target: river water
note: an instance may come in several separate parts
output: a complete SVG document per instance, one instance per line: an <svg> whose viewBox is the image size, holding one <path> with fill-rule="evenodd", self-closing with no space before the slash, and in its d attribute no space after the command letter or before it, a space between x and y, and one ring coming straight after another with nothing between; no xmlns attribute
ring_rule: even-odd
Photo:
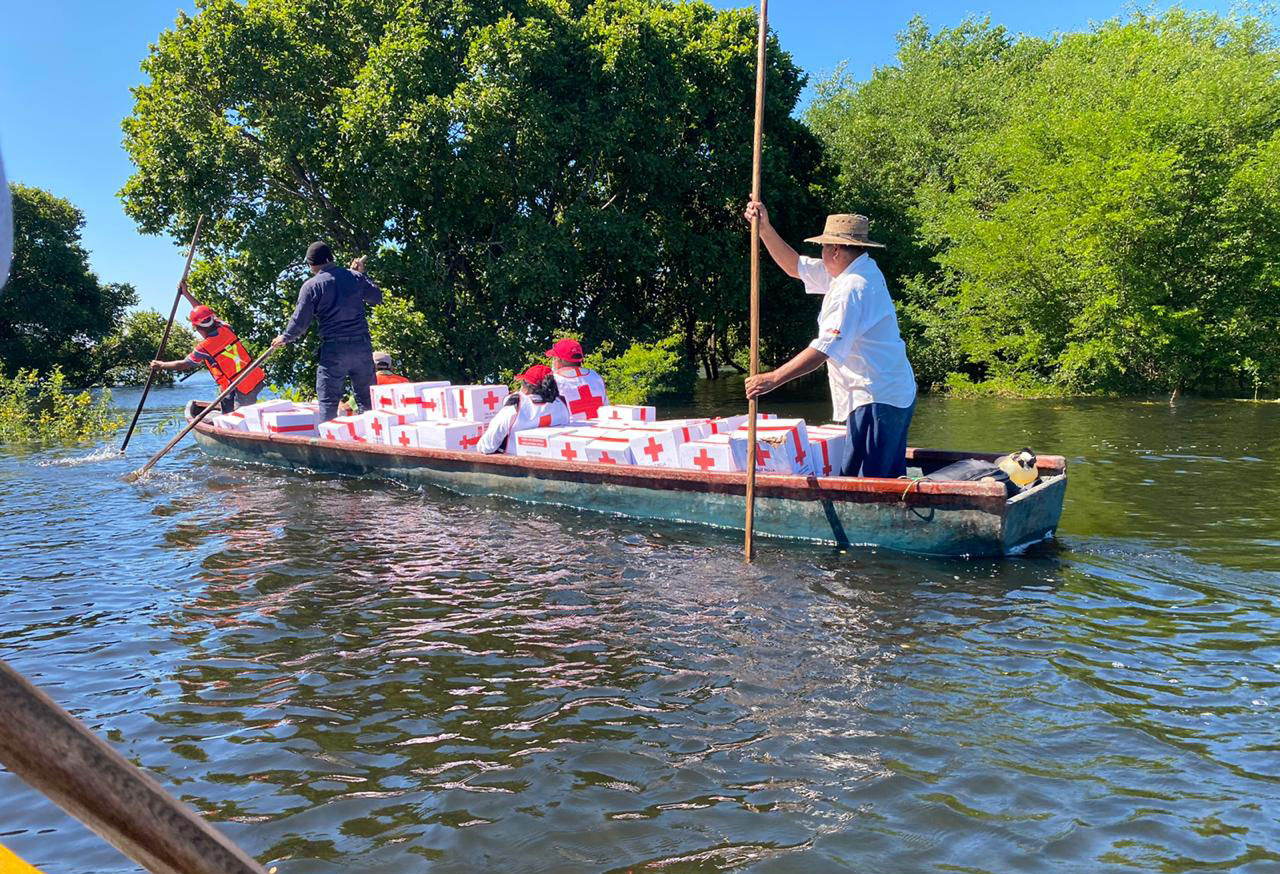
<svg viewBox="0 0 1280 874"><path fill-rule="evenodd" d="M990 450L1032 448L1069 457L1070 488L1058 542L1004 561L943 560L762 541L755 565L740 562L740 535L458 497L375 481L331 478L211 461L188 443L137 486L118 479L167 439L152 432L191 392L190 386L155 393L127 459L84 460L87 448L0 455L0 655L281 874L405 872L1223 871L1256 874L1280 870L1280 405L1219 401L979 401L921 398L912 444ZM0 841L49 873L135 871L134 865L11 775L0 771ZM767 408L827 418L821 390L777 398ZM741 408L733 385L701 388L697 410Z"/></svg>

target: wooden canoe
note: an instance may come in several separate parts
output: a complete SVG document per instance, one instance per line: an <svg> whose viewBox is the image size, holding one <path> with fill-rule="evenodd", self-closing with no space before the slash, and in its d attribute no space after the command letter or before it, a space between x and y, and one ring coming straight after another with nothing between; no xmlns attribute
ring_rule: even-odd
<svg viewBox="0 0 1280 874"><path fill-rule="evenodd" d="M344 442L218 429L205 420L192 431L198 444L212 456L324 473L383 476L411 485L433 485L465 496L497 496L533 504L560 506L633 518L695 524L742 531L746 474L613 465ZM1060 518L1066 489L1066 461L1060 456L1039 456L1040 482L1009 499L998 482L914 482L904 479L857 478L756 474L755 530L758 535L842 546L872 546L923 554L975 557L1009 555L1053 536ZM998 454L908 448L908 464L928 473L961 458L997 459ZM194 402L188 408L188 418L198 409Z"/></svg>

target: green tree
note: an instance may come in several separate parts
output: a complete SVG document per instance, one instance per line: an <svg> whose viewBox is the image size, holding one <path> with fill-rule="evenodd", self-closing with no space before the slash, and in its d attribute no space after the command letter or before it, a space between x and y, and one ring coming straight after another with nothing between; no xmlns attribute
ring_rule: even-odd
<svg viewBox="0 0 1280 874"><path fill-rule="evenodd" d="M95 346L117 329L126 308L137 301L131 285L100 282L88 265L88 254L81 244L84 214L68 201L39 188L14 183L10 185L13 206L14 254L8 283L0 297L0 368L9 376L24 368L49 373L57 366L70 385L86 385L95 379Z"/></svg>
<svg viewBox="0 0 1280 874"><path fill-rule="evenodd" d="M206 0L159 37L143 67L151 81L135 90L135 109L124 123L125 145L138 168L121 193L127 210L147 232L181 236L199 212L215 217L192 286L259 346L280 330L296 296L299 257L309 240L325 237L345 257L368 252L372 272L392 297L374 319L409 371L459 379L491 374L543 348L556 329L569 325L588 343L654 341L678 332L687 360L726 359L745 334L747 235L739 214L749 188L756 24L749 10L717 11L706 3L647 0L429 0L417 4L376 0ZM765 187L781 227L809 228L820 221L820 146L791 114L805 79L775 40L770 40ZM767 349L791 352L809 329L806 309L771 293L766 295ZM312 357L307 346L286 349L273 368L303 382Z"/></svg>
<svg viewBox="0 0 1280 874"><path fill-rule="evenodd" d="M148 376L149 362L154 359L165 329L166 317L152 309L130 312L124 317L119 328L95 348L95 382L105 385L137 385L145 382ZM191 330L176 320L164 349L159 357L166 361L187 357L198 340ZM154 379L155 384L170 385L175 381L174 371L156 371Z"/></svg>
<svg viewBox="0 0 1280 874"><path fill-rule="evenodd" d="M1280 348L1272 339L1280 325L1276 264L1280 262L1276 185L1280 107L1280 59L1271 29L1256 17L1231 18L1173 10L1158 16L1138 14L1053 40L1015 39L984 21L930 35L919 21L905 34L898 64L858 87L836 79L825 86L810 118L837 160L844 194L872 198L895 245L909 300L904 313L911 354L926 381L970 385L974 380L1017 391L1137 392L1191 388L1251 393L1259 383L1274 384L1280 369ZM861 141L873 155L857 157Z"/></svg>

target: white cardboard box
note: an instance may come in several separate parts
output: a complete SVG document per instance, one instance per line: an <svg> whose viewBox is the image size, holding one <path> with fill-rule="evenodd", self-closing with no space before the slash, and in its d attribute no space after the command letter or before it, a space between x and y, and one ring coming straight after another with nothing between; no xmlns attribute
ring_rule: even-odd
<svg viewBox="0 0 1280 874"><path fill-rule="evenodd" d="M637 465L655 467L679 467L678 446L688 440L682 439L689 429L667 427L655 425L634 425L611 432L616 435L628 435L631 439L632 458Z"/></svg>
<svg viewBox="0 0 1280 874"><path fill-rule="evenodd" d="M295 437L305 437L309 438L318 436L316 425L318 416L316 412L309 410L290 407L289 409L268 411L261 414L262 426L263 430L269 433Z"/></svg>
<svg viewBox="0 0 1280 874"><path fill-rule="evenodd" d="M595 421L600 425L621 424L636 422L645 422L652 423L656 418L655 408L651 406L627 405L606 405L600 407Z"/></svg>
<svg viewBox="0 0 1280 874"><path fill-rule="evenodd" d="M227 430L247 432L250 429L245 416L242 412L235 411L235 412L209 417L208 421L215 427Z"/></svg>
<svg viewBox="0 0 1280 874"><path fill-rule="evenodd" d="M404 447L410 446L455 451L475 451L485 428L484 423L456 420L420 422L408 425L392 426L391 431L392 445Z"/></svg>
<svg viewBox="0 0 1280 874"><path fill-rule="evenodd" d="M847 441L847 432L842 428L835 432L829 431L823 428L816 428L809 431L809 454L810 472L819 477L839 476Z"/></svg>
<svg viewBox="0 0 1280 874"><path fill-rule="evenodd" d="M419 394L417 407L421 410L420 421L437 421L457 418L456 413L456 406L451 386L439 386L423 389Z"/></svg>
<svg viewBox="0 0 1280 874"><path fill-rule="evenodd" d="M585 446L586 461L614 465L633 465L635 461L631 446L634 435L621 431L609 431L590 440Z"/></svg>
<svg viewBox="0 0 1280 874"><path fill-rule="evenodd" d="M453 386L450 390L454 406L453 414L455 419L476 422L488 422L494 417L509 393L509 388L505 385L468 385L464 386Z"/></svg>
<svg viewBox="0 0 1280 874"><path fill-rule="evenodd" d="M809 442L804 419L775 419L757 422L756 430L757 440L756 469L761 472L790 474L803 474L809 472L808 457ZM748 438L748 429L744 427L730 435L732 439L742 441L745 455Z"/></svg>
<svg viewBox="0 0 1280 874"><path fill-rule="evenodd" d="M744 414L725 417L715 418L709 420L710 434L729 434L735 431L746 422L747 416Z"/></svg>
<svg viewBox="0 0 1280 874"><path fill-rule="evenodd" d="M260 432L264 430L261 417L264 413L299 409L301 405L296 405L290 401L282 399L272 399L240 407L236 412L243 414L250 431Z"/></svg>
<svg viewBox="0 0 1280 874"><path fill-rule="evenodd" d="M368 442L366 435L367 421L362 417L366 414L348 416L342 416L317 424L317 431L320 438L325 440L355 442Z"/></svg>
<svg viewBox="0 0 1280 874"><path fill-rule="evenodd" d="M553 426L547 427L528 429L518 432L514 436L514 449L512 454L524 457L549 458L557 458L552 448L552 439L566 432L574 430L573 426Z"/></svg>
<svg viewBox="0 0 1280 874"><path fill-rule="evenodd" d="M360 415L365 423L364 435L370 443L375 443L383 445L390 445L391 427L401 425L412 424L418 421L418 412L414 407L394 408L387 411L370 411Z"/></svg>
<svg viewBox="0 0 1280 874"><path fill-rule="evenodd" d="M704 439L681 444L679 448L680 467L707 472L738 472L746 469L745 441L733 441L728 434L715 434Z"/></svg>
<svg viewBox="0 0 1280 874"><path fill-rule="evenodd" d="M586 446L593 438L610 433L610 429L587 425L581 425L568 429L550 438L548 447L549 457L561 460L582 463L587 461Z"/></svg>

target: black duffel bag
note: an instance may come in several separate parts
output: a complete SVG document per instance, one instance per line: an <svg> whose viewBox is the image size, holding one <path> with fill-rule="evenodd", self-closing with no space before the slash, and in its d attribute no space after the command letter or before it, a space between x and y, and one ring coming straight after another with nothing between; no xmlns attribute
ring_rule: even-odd
<svg viewBox="0 0 1280 874"><path fill-rule="evenodd" d="M1011 481L1009 475L992 462L975 459L964 459L945 466L925 476L924 480L935 481L978 481L988 477L1004 485L1008 497L1020 492L1020 488Z"/></svg>

